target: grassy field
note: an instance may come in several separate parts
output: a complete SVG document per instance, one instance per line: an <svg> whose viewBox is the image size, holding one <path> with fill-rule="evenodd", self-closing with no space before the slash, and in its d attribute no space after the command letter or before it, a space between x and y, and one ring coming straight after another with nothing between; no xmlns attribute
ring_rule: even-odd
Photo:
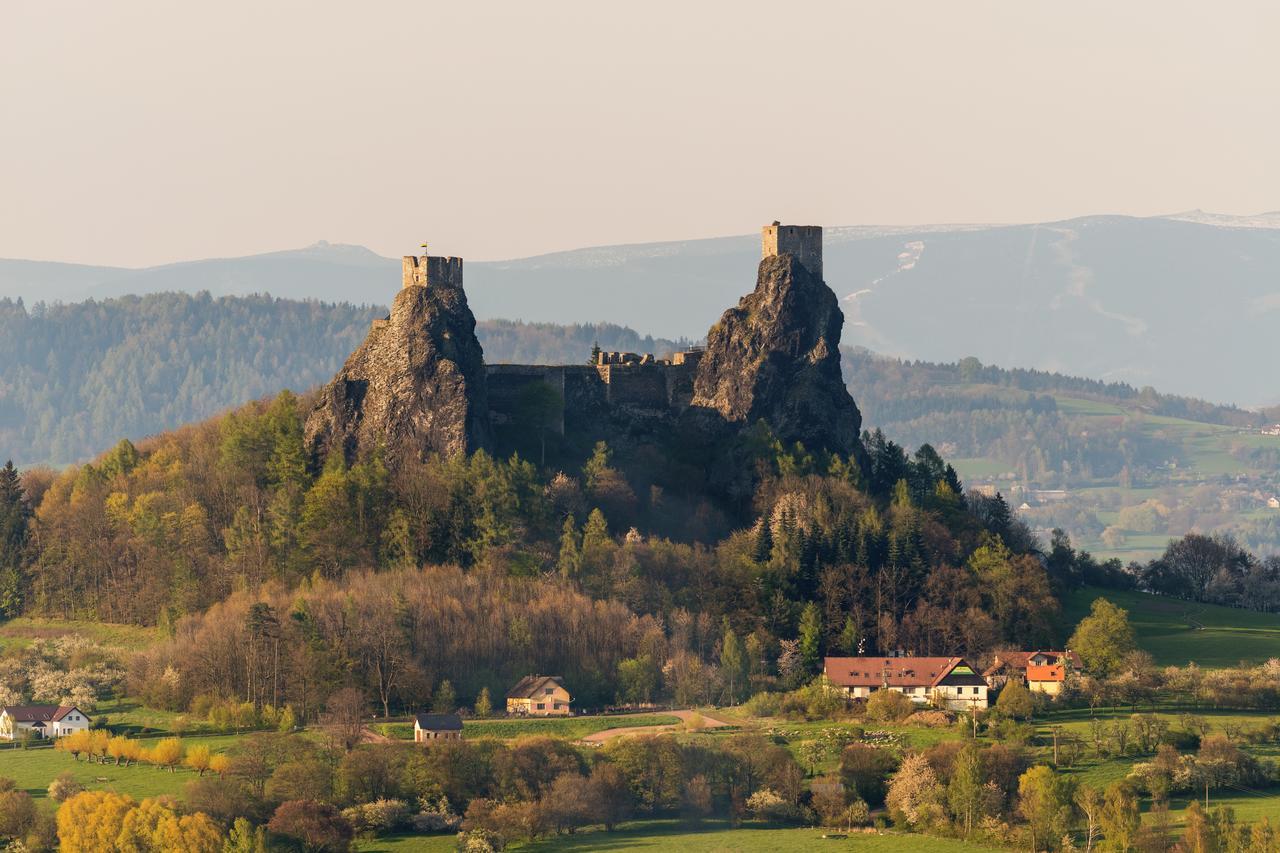
<svg viewBox="0 0 1280 853"><path fill-rule="evenodd" d="M156 642L160 637L158 629L140 626L75 620L68 620L28 617L19 617L6 621L0 628L0 652L12 647L22 647L28 645L36 638L50 639L73 634L83 636L103 645L131 651L141 649Z"/></svg>
<svg viewBox="0 0 1280 853"><path fill-rule="evenodd" d="M469 738L491 737L501 739L508 739L530 735L542 735L578 739L597 732L620 727L645 727L677 724L681 721L675 716L659 714L638 714L632 715L587 716L566 718L470 720L464 721L464 735ZM406 740L413 740L413 723L387 723L375 725L376 730L388 737Z"/></svg>
<svg viewBox="0 0 1280 853"><path fill-rule="evenodd" d="M48 784L61 773L69 771L89 789L107 789L128 794L138 799L164 794L181 796L184 785L198 776L192 771L180 769L172 773L147 765L137 765L126 768L74 760L69 754L46 747L26 749L0 749L0 776L14 779L18 787L26 790L37 799L46 797ZM207 745L216 752L225 750L235 743L237 735L193 738L185 742Z"/></svg>
<svg viewBox="0 0 1280 853"><path fill-rule="evenodd" d="M1084 588L1069 593L1064 602L1064 615L1067 625L1074 625L1089 612L1090 605L1095 598L1103 597L1126 609L1137 634L1139 646L1153 655L1158 665L1185 665L1192 660L1203 667L1233 666L1241 662L1258 663L1280 655L1280 615L1187 602L1171 598L1124 591Z"/></svg>
<svg viewBox="0 0 1280 853"><path fill-rule="evenodd" d="M855 833L844 839L822 839L823 830L811 829L748 827L733 829L721 822L711 822L695 827L680 822L655 820L625 824L613 833L594 831L555 837L532 843L512 846L507 849L540 853L558 853L562 851L650 851L678 849L687 853L718 853L732 851L769 851L805 853L815 850L835 850L883 853L889 851L920 851L924 853L970 853L992 849L955 840L915 835ZM453 850L454 836L401 836L361 842L358 849L363 853L445 853Z"/></svg>

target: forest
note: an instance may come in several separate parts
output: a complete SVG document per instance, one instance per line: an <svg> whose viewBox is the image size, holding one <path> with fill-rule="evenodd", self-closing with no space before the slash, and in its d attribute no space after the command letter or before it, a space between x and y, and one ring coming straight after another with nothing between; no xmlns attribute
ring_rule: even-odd
<svg viewBox="0 0 1280 853"><path fill-rule="evenodd" d="M371 320L386 315L385 307L303 301L257 296L212 298L209 294L163 293L66 304L37 304L28 308L21 300L0 299L0 457L12 457L21 464L65 464L87 460L122 437L137 439L206 418L285 387L302 393L328 379L366 334ZM595 342L607 349L660 353L682 347L685 342L654 339L613 324L560 325L494 320L480 323L477 331L490 362L578 363L586 360Z"/></svg>

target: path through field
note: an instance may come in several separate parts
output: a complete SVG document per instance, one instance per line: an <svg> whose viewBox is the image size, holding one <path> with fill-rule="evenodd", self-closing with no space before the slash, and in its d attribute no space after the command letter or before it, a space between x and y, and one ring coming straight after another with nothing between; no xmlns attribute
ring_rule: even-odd
<svg viewBox="0 0 1280 853"><path fill-rule="evenodd" d="M627 727L617 727L593 733L582 738L582 742L596 744L603 743L615 737L623 737L644 734L652 734L675 730L678 726L673 725ZM678 717L684 723L696 714L702 717L703 729L711 729L727 727L731 724L707 716L696 711L678 710L676 711L664 711L663 714Z"/></svg>

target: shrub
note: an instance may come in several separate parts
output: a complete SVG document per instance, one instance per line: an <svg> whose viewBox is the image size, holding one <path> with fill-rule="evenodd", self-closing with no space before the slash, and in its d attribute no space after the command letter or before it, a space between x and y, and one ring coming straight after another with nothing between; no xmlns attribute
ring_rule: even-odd
<svg viewBox="0 0 1280 853"><path fill-rule="evenodd" d="M754 717L771 717L779 715L782 703L783 694L767 692L758 692L745 702L742 707L745 712Z"/></svg>
<svg viewBox="0 0 1280 853"><path fill-rule="evenodd" d="M275 811L268 825L269 832L296 840L312 851L347 851L353 836L352 827L331 804L301 800L283 802Z"/></svg>
<svg viewBox="0 0 1280 853"><path fill-rule="evenodd" d="M61 803L84 790L84 786L79 782L71 772L67 771L58 775L50 784L48 788L48 796L55 801Z"/></svg>
<svg viewBox="0 0 1280 853"><path fill-rule="evenodd" d="M913 701L898 691L886 689L881 689L872 694L868 699L866 705L866 711L868 718L879 721L896 722L901 720L912 714L916 706Z"/></svg>
<svg viewBox="0 0 1280 853"><path fill-rule="evenodd" d="M406 827L410 822L410 809L404 801L392 799L379 799L374 801L353 806L342 811L342 816L351 826L356 834L378 834L390 832Z"/></svg>
<svg viewBox="0 0 1280 853"><path fill-rule="evenodd" d="M783 822L793 822L799 820L802 816L800 809L794 804L789 802L772 790L767 788L762 788L746 799L746 806L749 812L761 820Z"/></svg>
<svg viewBox="0 0 1280 853"><path fill-rule="evenodd" d="M442 795L436 800L424 797L421 803L422 811L412 817L412 825L415 832L424 833L435 833L449 831L456 831L461 827L462 817L453 812L447 798Z"/></svg>
<svg viewBox="0 0 1280 853"><path fill-rule="evenodd" d="M498 853L505 848L501 837L492 831L481 828L477 828L458 833L457 842L455 848L459 853Z"/></svg>

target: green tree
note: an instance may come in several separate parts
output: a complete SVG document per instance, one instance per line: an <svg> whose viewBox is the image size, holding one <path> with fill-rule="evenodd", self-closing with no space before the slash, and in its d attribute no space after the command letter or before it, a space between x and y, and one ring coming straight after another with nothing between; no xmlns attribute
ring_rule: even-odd
<svg viewBox="0 0 1280 853"><path fill-rule="evenodd" d="M745 654L741 643L729 625L726 617L720 655L721 674L725 681L726 693L730 704L736 704L747 679L747 664Z"/></svg>
<svg viewBox="0 0 1280 853"><path fill-rule="evenodd" d="M768 563L772 556L773 542L771 528L768 519L762 518L759 522L754 536L752 558L755 563L760 564Z"/></svg>
<svg viewBox="0 0 1280 853"><path fill-rule="evenodd" d="M985 793L984 789L985 779L980 756L976 747L970 742L956 756L947 790L948 805L954 818L963 827L966 838L970 833L981 815Z"/></svg>
<svg viewBox="0 0 1280 853"><path fill-rule="evenodd" d="M0 471L0 616L12 618L20 613L22 607L23 575L28 555L31 513L21 481L13 464L10 460Z"/></svg>
<svg viewBox="0 0 1280 853"><path fill-rule="evenodd" d="M648 655L641 655L637 657L625 659L618 663L617 672L619 697L624 703L639 704L650 702L658 684L660 671L655 661Z"/></svg>
<svg viewBox="0 0 1280 853"><path fill-rule="evenodd" d="M573 514L569 514L564 520L560 542L560 547L557 568L562 577L569 579L575 578L578 574L581 564L581 556L579 539Z"/></svg>
<svg viewBox="0 0 1280 853"><path fill-rule="evenodd" d="M474 706L474 713L476 717L481 719L489 717L492 713L492 704L488 687L482 687Z"/></svg>
<svg viewBox="0 0 1280 853"><path fill-rule="evenodd" d="M1025 720L1033 717L1035 705L1034 699L1026 686L1017 678L1011 678L1001 690L996 702L996 709L1008 717L1020 720Z"/></svg>
<svg viewBox="0 0 1280 853"><path fill-rule="evenodd" d="M1028 770L1019 778L1018 791L1018 808L1028 824L1034 850L1051 849L1071 825L1074 811L1074 782L1067 777L1056 773L1047 765L1039 765Z"/></svg>
<svg viewBox="0 0 1280 853"><path fill-rule="evenodd" d="M802 612L799 628L799 648L806 671L812 673L817 671L820 663L822 628L821 614L817 604L811 601L807 604Z"/></svg>
<svg viewBox="0 0 1280 853"><path fill-rule="evenodd" d="M852 616L847 616L845 622L838 639L839 650L843 655L855 656L859 654L862 637L862 632Z"/></svg>
<svg viewBox="0 0 1280 853"><path fill-rule="evenodd" d="M358 552L354 546L359 540L359 532L356 526L353 485L341 453L332 453L326 465L324 471L306 495L303 504L300 529L300 542L303 552L325 576L336 577L355 565Z"/></svg>
<svg viewBox="0 0 1280 853"><path fill-rule="evenodd" d="M437 713L451 713L456 709L457 703L456 691L448 679L442 681L436 690L433 699L433 710Z"/></svg>
<svg viewBox="0 0 1280 853"><path fill-rule="evenodd" d="M1134 631L1128 619L1128 612L1104 598L1097 598L1092 602L1090 615L1082 619L1069 641L1069 647L1080 655L1084 668L1092 674L1107 677L1120 671L1128 654L1137 648Z"/></svg>

